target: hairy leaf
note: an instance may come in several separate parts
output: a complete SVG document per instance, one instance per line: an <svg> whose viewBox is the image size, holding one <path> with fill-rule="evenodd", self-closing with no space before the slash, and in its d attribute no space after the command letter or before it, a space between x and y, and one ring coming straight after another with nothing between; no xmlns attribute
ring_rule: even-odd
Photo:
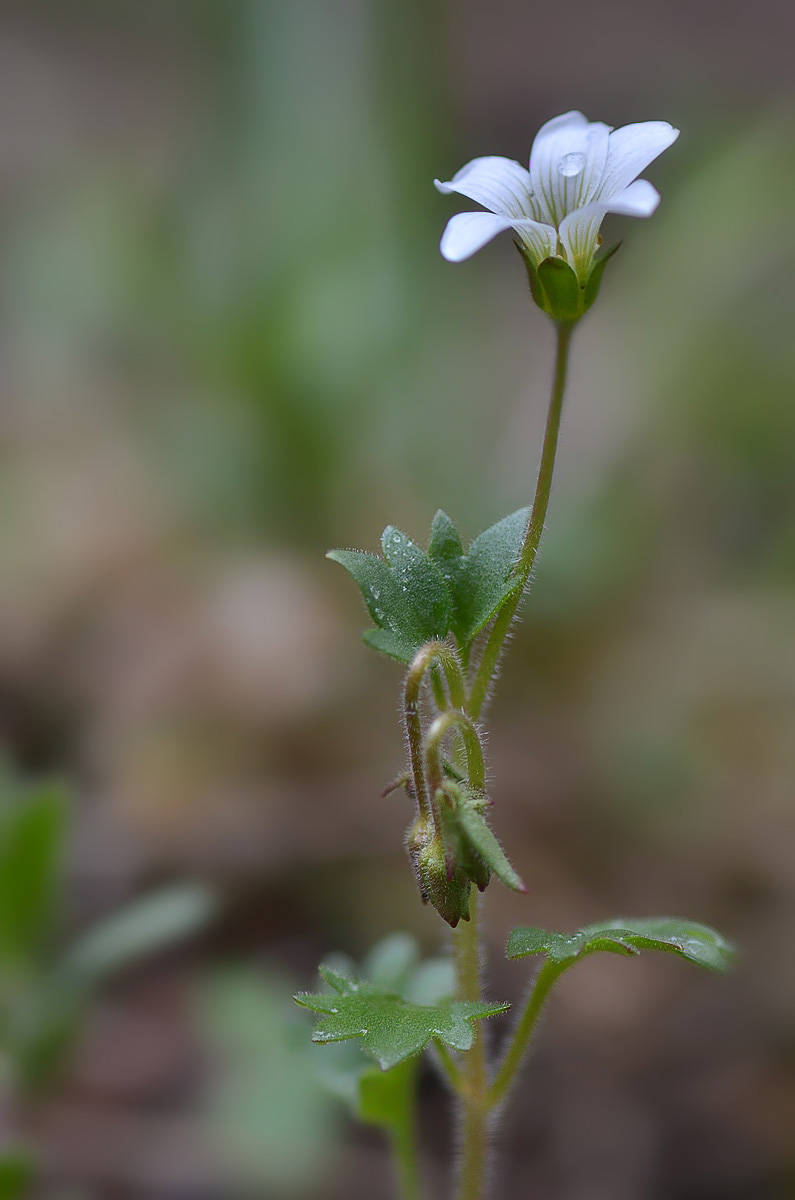
<svg viewBox="0 0 795 1200"><path fill-rule="evenodd" d="M488 867L507 887L526 894L526 887L508 859L499 842L481 812L471 804L463 803L456 814L471 844L482 858Z"/></svg>
<svg viewBox="0 0 795 1200"><path fill-rule="evenodd" d="M364 640L372 648L402 662L410 662L417 650L428 641L445 637L449 630L451 607L450 595L441 571L412 540L392 526L387 526L382 537L385 558L356 550L333 550L328 552L327 557L343 566L352 576L360 589L368 611L378 629L365 631Z"/></svg>
<svg viewBox="0 0 795 1200"><path fill-rule="evenodd" d="M333 991L326 993L299 993L294 998L299 1005L324 1015L315 1030L312 1041L326 1043L361 1037L364 1050L386 1071L422 1050L433 1037L458 1050L469 1050L473 1040L472 1021L507 1011L508 1004L485 1004L463 1001L442 1003L435 1006L412 1004L393 992L366 981L352 979L321 966L320 975Z"/></svg>
<svg viewBox="0 0 795 1200"><path fill-rule="evenodd" d="M592 953L604 951L634 956L643 949L671 952L710 970L726 970L731 966L734 955L733 947L718 931L706 925L674 918L627 918L623 917L585 927L572 935L547 931L531 927L520 927L513 930L508 940L506 957L513 959L544 953L551 961L565 965Z"/></svg>
<svg viewBox="0 0 795 1200"><path fill-rule="evenodd" d="M449 587L452 599L451 629L460 645L469 644L515 590L518 584L512 574L520 552L529 515L528 508L523 508L502 519L479 535L464 554L459 536L450 518L440 509L434 518L428 550L429 558L437 564Z"/></svg>

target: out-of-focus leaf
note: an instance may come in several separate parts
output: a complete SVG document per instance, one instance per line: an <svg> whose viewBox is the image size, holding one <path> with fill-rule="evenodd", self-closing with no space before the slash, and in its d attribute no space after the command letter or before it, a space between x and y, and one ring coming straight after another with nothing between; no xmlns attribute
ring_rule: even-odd
<svg viewBox="0 0 795 1200"><path fill-rule="evenodd" d="M65 822L66 800L64 790L56 784L43 784L19 796L7 798L0 804L0 961L9 962L30 961L35 958L52 921Z"/></svg>
<svg viewBox="0 0 795 1200"><path fill-rule="evenodd" d="M312 1041L325 1043L361 1037L365 1051L386 1071L422 1050L432 1038L437 1038L454 1049L467 1050L471 1047L474 1035L471 1022L507 1011L508 1004L484 1004L460 1001L440 1004L433 1007L410 1004L399 996L366 981L350 979L321 966L320 975L333 990L329 993L298 993L294 998L299 1005L324 1014L324 1018L315 1029Z"/></svg>
<svg viewBox="0 0 795 1200"><path fill-rule="evenodd" d="M420 948L415 938L404 932L394 932L387 935L373 946L362 963L362 974L370 982L383 987L399 990L404 986L413 973L420 956Z"/></svg>
<svg viewBox="0 0 795 1200"><path fill-rule="evenodd" d="M455 993L455 972L452 958L443 957L433 958L420 961L420 948L416 939L406 932L395 932L387 935L374 945L362 963L361 972L363 977L370 982L397 993L410 1003L433 1006L445 1000L452 999ZM335 965L338 974L352 974L346 970L338 970Z"/></svg>
<svg viewBox="0 0 795 1200"><path fill-rule="evenodd" d="M47 1085L58 1070L76 1032L82 1011L96 989L115 973L193 934L204 926L214 912L215 900L209 889L196 885L181 885L167 888L136 901L123 910L108 917L63 953L60 960L39 975L27 996L17 1003L7 1020L6 1037L13 1060L17 1084L28 1093Z"/></svg>
<svg viewBox="0 0 795 1200"><path fill-rule="evenodd" d="M360 1072L358 1065L335 1072L333 1089L319 1085L316 1061L321 1058L307 1042L304 1026L293 1018L288 999L292 990L290 981L275 974L240 969L216 974L203 982L196 1007L199 1030L210 1049L214 1071L210 1083L206 1116L210 1137L234 1171L259 1184L269 1196L311 1193L319 1184L336 1131L339 1096L356 1105Z"/></svg>
<svg viewBox="0 0 795 1200"><path fill-rule="evenodd" d="M33 1181L34 1171L33 1163L28 1153L21 1149L7 1149L0 1154L0 1200L23 1200L28 1194Z"/></svg>
<svg viewBox="0 0 795 1200"><path fill-rule="evenodd" d="M355 550L331 550L326 556L344 566L360 588L367 610L379 629L366 631L364 639L371 648L407 663L426 641L442 638L448 633L450 618L450 596L441 572L421 549L408 536L388 525L381 539L385 558Z"/></svg>
<svg viewBox="0 0 795 1200"><path fill-rule="evenodd" d="M437 564L449 587L452 598L451 629L460 645L467 645L496 613L507 598L514 592L517 585L511 574L519 556L530 509L522 508L500 520L482 533L473 541L466 553L462 552L460 539L450 518L440 509L434 518L428 552L429 558Z"/></svg>
<svg viewBox="0 0 795 1200"><path fill-rule="evenodd" d="M366 1069L359 1080L358 1115L361 1120L396 1132L411 1124L414 1111L414 1099L420 1062L419 1057L415 1056L404 1060L391 1070L384 1071L373 1068Z"/></svg>
<svg viewBox="0 0 795 1200"><path fill-rule="evenodd" d="M531 927L520 927L513 930L508 939L505 956L512 959L543 953L553 962L566 965L589 954L604 951L627 955L636 955L644 948L674 953L703 967L713 970L727 970L733 962L734 950L728 941L716 930L706 925L673 918L616 918L606 922L585 927L572 935L551 932Z"/></svg>
<svg viewBox="0 0 795 1200"><path fill-rule="evenodd" d="M204 927L214 912L216 903L213 893L206 887L188 884L168 887L158 892L147 895L107 918L81 938L66 954L63 965L64 974L85 985L95 985L110 975L195 933Z"/></svg>

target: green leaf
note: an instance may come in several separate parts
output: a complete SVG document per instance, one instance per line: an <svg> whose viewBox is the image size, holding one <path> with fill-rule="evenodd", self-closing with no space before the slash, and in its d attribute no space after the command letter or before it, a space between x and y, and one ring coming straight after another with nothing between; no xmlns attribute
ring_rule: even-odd
<svg viewBox="0 0 795 1200"><path fill-rule="evenodd" d="M506 957L513 959L544 953L552 962L567 965L594 952L604 951L634 956L644 948L674 953L696 964L712 970L727 970L735 957L733 947L720 933L707 925L670 918L616 918L606 922L588 926L571 935L551 932L531 927L520 927L512 931L506 949Z"/></svg>
<svg viewBox="0 0 795 1200"><path fill-rule="evenodd" d="M358 584L368 611L378 628L364 633L364 640L371 648L403 662L410 662L417 650L428 641L444 638L449 630L451 607L450 595L441 572L420 547L394 526L387 526L382 537L385 558L355 550L333 550L328 552L327 557L343 566Z"/></svg>
<svg viewBox="0 0 795 1200"><path fill-rule="evenodd" d="M450 627L460 645L468 645L519 585L513 575L513 569L519 557L530 510L523 508L503 518L479 535L472 543L467 552L463 552L460 539L450 518L440 509L434 518L428 552L429 558L437 564L448 585L452 598L452 611Z"/></svg>
<svg viewBox="0 0 795 1200"><path fill-rule="evenodd" d="M420 958L420 948L416 938L405 932L393 932L383 937L372 947L362 963L362 974L370 982L387 989L402 991L415 969Z"/></svg>
<svg viewBox="0 0 795 1200"><path fill-rule="evenodd" d="M367 1068L360 1076L358 1093L357 1114L362 1121L395 1131L410 1127L413 1116L415 1095L419 1065L419 1060L417 1056L405 1059L388 1072L374 1067Z"/></svg>
<svg viewBox="0 0 795 1200"><path fill-rule="evenodd" d="M331 1169L329 1159L338 1134L340 1096L331 1091L319 1077L317 1059L327 1059L307 1043L305 1027L287 1001L295 983L277 973L240 968L216 969L199 984L194 1010L200 1036L211 1057L212 1067L204 1114L209 1140L235 1172L243 1175L248 1187L229 1190L234 1194L272 1196L315 1195L322 1191L324 1176ZM350 1081L347 1097L357 1104L360 1069Z"/></svg>
<svg viewBox="0 0 795 1200"><path fill-rule="evenodd" d="M140 899L103 920L63 953L60 959L41 975L22 1005L17 1006L7 1025L6 1036L11 1049L19 1086L32 1093L47 1085L59 1068L79 1026L80 1016L95 990L116 972L189 936L204 926L214 910L215 901L211 892L204 887L188 884L169 887Z"/></svg>
<svg viewBox="0 0 795 1200"><path fill-rule="evenodd" d="M469 1050L473 1040L472 1021L505 1012L510 1005L459 1001L430 1006L411 1004L398 995L366 981L352 979L321 966L320 975L333 990L329 993L299 993L294 998L298 1004L324 1015L311 1039L319 1044L361 1037L365 1051L386 1071L422 1050L432 1038L437 1038L455 1050Z"/></svg>
<svg viewBox="0 0 795 1200"><path fill-rule="evenodd" d="M481 812L473 804L464 802L457 811L457 818L462 826L471 844L482 858L493 873L508 887L526 894L527 888L505 854L499 842Z"/></svg>
<svg viewBox="0 0 795 1200"><path fill-rule="evenodd" d="M87 986L94 986L108 976L193 934L205 926L215 910L215 897L209 889L200 885L184 884L170 886L135 901L119 912L113 914L83 936L65 956L63 970L65 975Z"/></svg>
<svg viewBox="0 0 795 1200"><path fill-rule="evenodd" d="M451 519L443 510L438 509L433 519L428 549L428 555L432 560L440 563L445 562L463 557L464 553L462 542L454 524Z"/></svg>
<svg viewBox="0 0 795 1200"><path fill-rule="evenodd" d="M32 1186L34 1173L33 1164L28 1153L23 1149L7 1148L0 1155L0 1200L20 1200L27 1195Z"/></svg>
<svg viewBox="0 0 795 1200"><path fill-rule="evenodd" d="M56 784L44 784L18 797L6 798L0 806L0 960L29 962L36 957L49 930L54 912L65 824L66 798L64 790Z"/></svg>

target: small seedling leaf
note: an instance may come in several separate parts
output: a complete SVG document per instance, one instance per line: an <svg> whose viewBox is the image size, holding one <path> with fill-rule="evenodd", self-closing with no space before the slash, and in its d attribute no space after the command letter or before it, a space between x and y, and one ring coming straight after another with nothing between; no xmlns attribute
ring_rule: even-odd
<svg viewBox="0 0 795 1200"><path fill-rule="evenodd" d="M294 998L297 1004L324 1015L313 1033L313 1042L326 1043L361 1037L364 1050L386 1071L421 1051L435 1037L455 1050L469 1050L473 1041L472 1021L505 1012L510 1005L458 1001L429 1006L410 1003L395 993L363 980L351 979L321 966L320 975L332 990L326 993L299 993Z"/></svg>

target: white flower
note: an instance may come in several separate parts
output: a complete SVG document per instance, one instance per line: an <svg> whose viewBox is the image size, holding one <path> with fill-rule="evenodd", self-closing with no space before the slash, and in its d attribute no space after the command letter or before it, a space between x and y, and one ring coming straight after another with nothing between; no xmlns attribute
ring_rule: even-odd
<svg viewBox="0 0 795 1200"><path fill-rule="evenodd" d="M678 138L679 131L666 122L652 121L628 125L615 130L600 122L589 123L583 113L573 111L548 121L538 132L531 149L529 171L514 160L496 156L475 158L460 170L449 183L434 182L441 193L457 192L483 205L488 211L459 213L449 221L440 243L441 254L452 263L468 258L501 231L511 228L518 234L526 254L537 267L545 258L558 255L573 267L581 284L588 278L599 241L599 229L606 212L637 216L651 216L660 201L655 187L636 177Z"/></svg>

